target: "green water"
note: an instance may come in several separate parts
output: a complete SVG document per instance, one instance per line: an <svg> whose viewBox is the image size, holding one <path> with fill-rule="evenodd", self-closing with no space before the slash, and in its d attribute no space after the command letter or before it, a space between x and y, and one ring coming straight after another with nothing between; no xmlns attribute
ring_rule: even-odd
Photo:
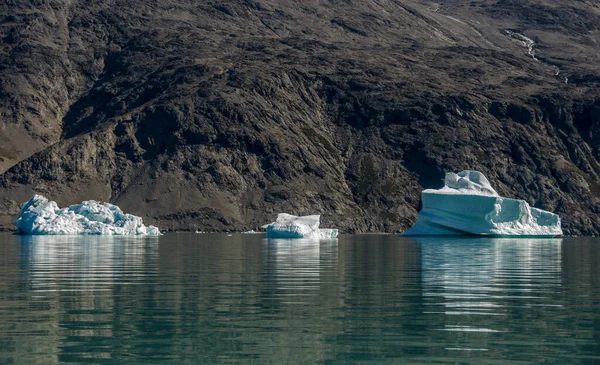
<svg viewBox="0 0 600 365"><path fill-rule="evenodd" d="M392 236L343 236L333 243L286 240L265 240L262 235L174 234L151 239L84 237L23 237L0 234L0 364L354 364L600 364L600 239L573 238L547 240L523 239L405 239Z"/></svg>

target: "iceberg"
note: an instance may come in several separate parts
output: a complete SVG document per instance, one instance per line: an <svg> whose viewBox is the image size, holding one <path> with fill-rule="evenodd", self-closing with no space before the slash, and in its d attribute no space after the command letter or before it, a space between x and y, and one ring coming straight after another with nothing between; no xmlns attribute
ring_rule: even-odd
<svg viewBox="0 0 600 365"><path fill-rule="evenodd" d="M415 225L402 235L407 236L456 235L479 235L501 237L523 236L532 237L552 237L562 235L560 216L553 213L529 206L524 200L520 200L502 197L492 188L488 180L481 172L467 170L459 173L448 172L445 177L445 186L440 189L427 189L422 192L422 209L419 213Z"/></svg>
<svg viewBox="0 0 600 365"><path fill-rule="evenodd" d="M338 234L338 229L319 228L320 222L320 215L296 216L284 213L279 213L275 222L266 225L262 227L266 230L266 238L299 238L322 239L328 239L337 238Z"/></svg>
<svg viewBox="0 0 600 365"><path fill-rule="evenodd" d="M118 206L107 203L101 203L91 200L60 209L55 201L51 201L40 195L34 195L32 199L25 203L15 223L18 229L17 233L27 235L133 235L156 236L160 235L159 228L152 226L145 226L142 222L142 218L134 215L123 213Z"/></svg>

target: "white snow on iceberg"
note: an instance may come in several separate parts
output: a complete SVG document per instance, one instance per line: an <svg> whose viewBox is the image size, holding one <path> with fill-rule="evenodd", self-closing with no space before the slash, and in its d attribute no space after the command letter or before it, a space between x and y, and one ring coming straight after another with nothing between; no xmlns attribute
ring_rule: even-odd
<svg viewBox="0 0 600 365"><path fill-rule="evenodd" d="M296 216L284 213L279 213L276 221L263 227L266 231L266 238L299 238L326 239L337 238L338 234L338 229L331 229L319 228L320 222L320 215L300 216Z"/></svg>
<svg viewBox="0 0 600 365"><path fill-rule="evenodd" d="M445 235L471 235L549 237L562 235L561 224L559 216L550 212L531 207L523 200L500 197L483 174L477 171L466 170L459 173L447 173L445 177L445 186L440 189L427 189L422 192L422 210L418 213L417 221L413 227L402 235L408 236Z"/></svg>
<svg viewBox="0 0 600 365"><path fill-rule="evenodd" d="M32 199L25 203L15 223L18 229L17 233L28 235L138 235L157 236L161 234L157 227L144 225L141 217L123 213L119 207L108 203L101 203L91 200L60 209L55 201L51 201L40 195L35 195Z"/></svg>

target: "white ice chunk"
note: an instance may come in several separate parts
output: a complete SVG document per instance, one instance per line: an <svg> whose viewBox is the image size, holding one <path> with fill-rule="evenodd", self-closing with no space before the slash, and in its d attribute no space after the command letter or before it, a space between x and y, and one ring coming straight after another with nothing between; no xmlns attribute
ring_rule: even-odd
<svg viewBox="0 0 600 365"><path fill-rule="evenodd" d="M462 194L494 196L499 196L497 192L491 187L491 185L485 176L479 171L466 170L458 173L449 172L445 176L445 187L439 190L431 189L425 191L431 193L456 194Z"/></svg>
<svg viewBox="0 0 600 365"><path fill-rule="evenodd" d="M141 217L123 213L119 207L108 203L101 203L91 200L60 209L56 203L40 195L36 195L25 203L15 223L18 229L18 233L28 235L140 235L157 236L161 234L157 227L144 225Z"/></svg>
<svg viewBox="0 0 600 365"><path fill-rule="evenodd" d="M338 229L323 229L319 228L320 222L320 215L300 216L296 216L284 213L279 213L276 221L262 227L266 230L267 238L303 238L322 239L337 238L338 234Z"/></svg>
<svg viewBox="0 0 600 365"><path fill-rule="evenodd" d="M432 235L470 235L550 237L562 235L560 218L556 214L532 207L526 202L522 200L500 197L490 185L484 175L476 171L464 171L458 174L447 173L444 187L438 190L430 189L422 191L422 209L417 218L416 224L403 235L409 236Z"/></svg>

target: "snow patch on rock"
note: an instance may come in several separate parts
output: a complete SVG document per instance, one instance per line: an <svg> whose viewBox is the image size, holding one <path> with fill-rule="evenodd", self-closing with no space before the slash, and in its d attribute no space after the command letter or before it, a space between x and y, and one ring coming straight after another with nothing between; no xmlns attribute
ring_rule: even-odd
<svg viewBox="0 0 600 365"><path fill-rule="evenodd" d="M507 29L506 31L505 29L506 34L519 43L524 47L527 48L527 52L529 56L531 56L534 60L538 60L535 55L535 49L534 51L535 43L532 39L531 39L520 33L513 31Z"/></svg>

